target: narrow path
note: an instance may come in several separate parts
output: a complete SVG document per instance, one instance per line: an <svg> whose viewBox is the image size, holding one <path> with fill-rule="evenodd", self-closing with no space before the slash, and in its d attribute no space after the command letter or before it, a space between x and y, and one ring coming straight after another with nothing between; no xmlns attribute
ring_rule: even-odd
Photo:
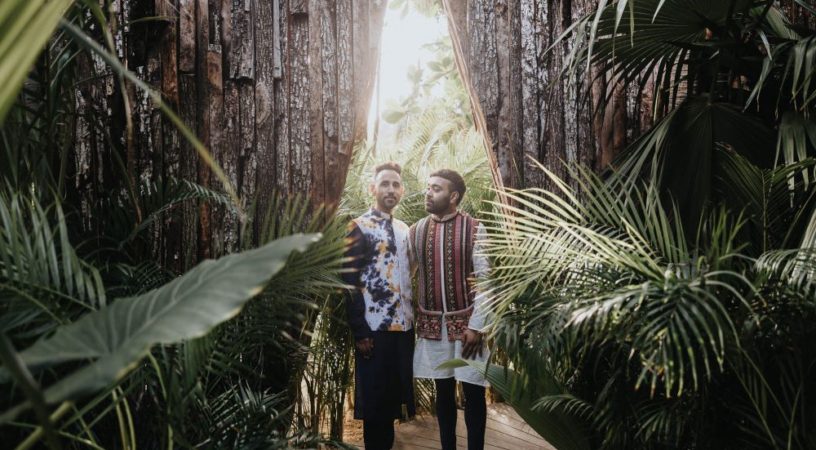
<svg viewBox="0 0 816 450"><path fill-rule="evenodd" d="M519 417L511 407L502 403L488 405L488 409L485 440L485 450L555 450ZM418 417L410 422L397 425L394 450L437 450L441 448L437 423L435 417L427 415ZM462 410L459 410L457 424L457 447L462 450L467 448L467 434ZM359 445L362 450L362 442L356 442L355 445Z"/></svg>

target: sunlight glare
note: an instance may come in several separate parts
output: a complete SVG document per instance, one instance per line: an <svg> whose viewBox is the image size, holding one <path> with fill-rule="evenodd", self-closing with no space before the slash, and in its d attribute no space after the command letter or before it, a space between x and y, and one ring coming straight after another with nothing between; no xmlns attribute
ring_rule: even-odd
<svg viewBox="0 0 816 450"><path fill-rule="evenodd" d="M419 64L424 68L425 64L433 59L432 51L421 48L426 44L431 43L448 34L447 23L444 16L434 17L426 17L410 8L403 18L402 11L389 8L386 12L382 41L381 52L379 111L381 115L390 99L397 102L409 95L412 87L407 75L409 67ZM369 111L368 124L368 138L371 139L377 118L377 86L375 86ZM381 120L380 125L380 138L386 137L397 128Z"/></svg>

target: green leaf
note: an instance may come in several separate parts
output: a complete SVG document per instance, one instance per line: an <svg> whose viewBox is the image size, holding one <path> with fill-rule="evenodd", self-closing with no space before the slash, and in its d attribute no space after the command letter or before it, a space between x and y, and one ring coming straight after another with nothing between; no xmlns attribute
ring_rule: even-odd
<svg viewBox="0 0 816 450"><path fill-rule="evenodd" d="M702 211L711 197L718 162L715 158L717 146L721 145L745 157L749 161L762 169L772 166L773 152L773 131L757 116L745 113L729 103L711 101L709 96L690 97L668 115L649 132L636 141L620 156L618 177L628 178L650 168L660 182L661 188L667 190L676 202L687 230L695 230Z"/></svg>
<svg viewBox="0 0 816 450"><path fill-rule="evenodd" d="M414 84L420 83L422 76L422 68L418 65L413 65L408 67L407 76L409 81L410 81Z"/></svg>
<svg viewBox="0 0 816 450"><path fill-rule="evenodd" d="M58 328L54 335L38 342L19 354L29 370L38 371L65 362L91 359L93 362L75 371L44 391L46 401L52 404L90 394L111 385L126 375L155 344L170 344L203 336L219 324L236 315L247 301L260 292L270 278L284 267L292 251L303 251L320 237L316 234L306 235L299 234L276 240L258 249L226 256L216 261L206 260L183 276L158 289L137 297L121 299L100 310L87 314L75 322ZM9 420L30 405L22 404L5 413L0 421Z"/></svg>
<svg viewBox="0 0 816 450"><path fill-rule="evenodd" d="M469 365L484 374L486 378L491 384L515 410L527 424L552 445L559 450L591 449L587 436L590 435L583 421L579 417L557 408L553 408L546 411L532 409L537 398L535 394L546 396L561 395L565 393L550 376L545 380L534 380L534 384L529 382L524 383L521 376L513 370L499 365L488 365L482 362L470 360L456 359L442 364L439 368L455 368ZM534 386L537 392L532 392L525 386Z"/></svg>
<svg viewBox="0 0 816 450"><path fill-rule="evenodd" d="M69 241L69 235L60 203L44 207L37 198L16 194L9 196L0 193L0 295L4 300L4 310L0 318L0 329L14 337L17 325L24 329L24 325L40 327L42 333L48 332L50 326L66 323L65 304L71 302L91 311L107 303L101 277L96 269L80 259ZM40 314L42 320L32 320L32 315Z"/></svg>
<svg viewBox="0 0 816 450"><path fill-rule="evenodd" d="M427 65L430 70L434 72L443 72L445 69L440 62L436 61L429 61Z"/></svg>
<svg viewBox="0 0 816 450"><path fill-rule="evenodd" d="M393 124L397 123L405 116L405 112L401 110L388 110L383 113L383 119L387 122Z"/></svg>
<svg viewBox="0 0 816 450"><path fill-rule="evenodd" d="M73 2L72 0L4 0L0 5L0 80L4 80L0 86L0 124L2 124L8 111L14 103L26 77L40 52L58 25L61 18Z"/></svg>

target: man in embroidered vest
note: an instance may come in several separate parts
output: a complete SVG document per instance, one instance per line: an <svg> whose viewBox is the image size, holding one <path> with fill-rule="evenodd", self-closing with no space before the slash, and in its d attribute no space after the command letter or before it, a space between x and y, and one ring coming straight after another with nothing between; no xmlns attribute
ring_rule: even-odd
<svg viewBox="0 0 816 450"><path fill-rule="evenodd" d="M456 421L455 388L457 380L461 382L465 396L465 418L468 440L468 449L483 449L486 417L485 388L488 384L482 374L472 368L436 369L445 361L456 358L465 358L487 361L489 354L483 343L481 332L485 325L486 316L484 296L474 291L474 277L485 276L489 268L487 258L480 253L479 242L485 235L484 227L476 220L458 209L466 189L464 181L456 171L443 169L432 173L428 180L425 206L430 215L420 220L409 229L411 256L417 274L418 304L416 327L418 337L414 357L414 377L434 379L436 390L436 404L442 450L456 449Z"/></svg>
<svg viewBox="0 0 816 450"><path fill-rule="evenodd" d="M367 450L386 450L392 448L394 437L394 419L406 420L415 415L412 368L412 359L414 346L412 296L408 250L408 225L390 216L404 193L400 166L395 163L385 163L376 167L374 177L369 189L375 200L375 206L349 224L347 255L349 262L346 266L352 270L344 275L345 282L354 288L349 290L346 303L348 322L355 339L355 418L363 420L364 443Z"/></svg>

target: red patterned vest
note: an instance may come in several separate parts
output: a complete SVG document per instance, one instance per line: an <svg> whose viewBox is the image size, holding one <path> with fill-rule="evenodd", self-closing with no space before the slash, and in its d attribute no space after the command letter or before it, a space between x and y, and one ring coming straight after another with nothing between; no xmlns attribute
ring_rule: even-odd
<svg viewBox="0 0 816 450"><path fill-rule="evenodd" d="M418 336L439 341L442 337L442 321L443 315L449 341L461 340L473 311L474 290L472 285L473 267L472 254L478 221L463 212L459 212L443 221L431 216L423 218L410 228L409 237L418 265L418 312L415 327Z"/></svg>

